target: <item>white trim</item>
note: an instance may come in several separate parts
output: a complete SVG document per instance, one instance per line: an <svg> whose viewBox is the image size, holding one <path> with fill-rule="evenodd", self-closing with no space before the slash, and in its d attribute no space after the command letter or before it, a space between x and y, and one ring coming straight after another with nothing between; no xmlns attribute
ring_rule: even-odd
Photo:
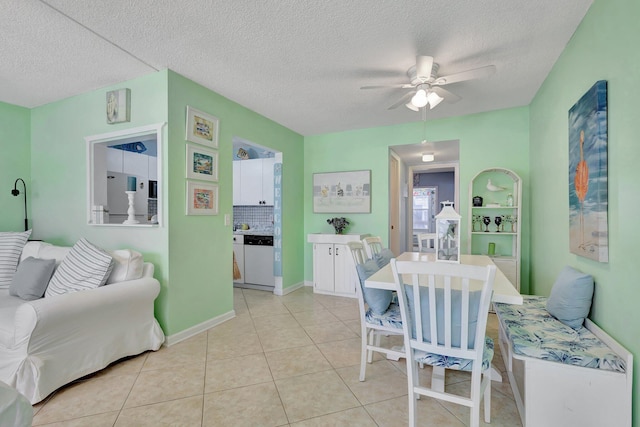
<svg viewBox="0 0 640 427"><path fill-rule="evenodd" d="M306 282L300 282L294 285L283 289L281 285L279 290L277 285L276 284L276 289L274 289L274 294L281 296L283 296L293 292L305 286L307 286Z"/></svg>
<svg viewBox="0 0 640 427"><path fill-rule="evenodd" d="M226 321L236 317L235 309L228 312L191 327L172 335L166 336L165 341L163 345L168 347L178 343L216 326L225 322Z"/></svg>

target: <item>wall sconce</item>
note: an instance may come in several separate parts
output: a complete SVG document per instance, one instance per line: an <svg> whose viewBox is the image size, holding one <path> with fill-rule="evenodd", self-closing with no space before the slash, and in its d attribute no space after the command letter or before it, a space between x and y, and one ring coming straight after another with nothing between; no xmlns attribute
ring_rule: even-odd
<svg viewBox="0 0 640 427"><path fill-rule="evenodd" d="M18 196L21 192L17 189L17 185L18 181L22 182L24 190L24 217L25 215L24 221L25 231L29 230L28 229L27 205L26 185L24 181L20 178L17 178L14 184L14 189L10 191L13 196Z"/></svg>

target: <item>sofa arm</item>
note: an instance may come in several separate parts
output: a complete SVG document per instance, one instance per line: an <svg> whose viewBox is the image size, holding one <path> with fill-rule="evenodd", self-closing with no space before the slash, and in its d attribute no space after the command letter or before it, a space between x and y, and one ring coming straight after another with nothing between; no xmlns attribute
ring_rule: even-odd
<svg viewBox="0 0 640 427"><path fill-rule="evenodd" d="M153 302L160 292L160 283L154 278L146 275L139 279L120 282L93 289L69 293L40 299L23 303L16 311L15 320L15 340L16 344L29 340L28 353L33 354L42 349L50 349L58 345L68 345L70 341L76 341L80 345L87 337L87 332L96 331L95 336L102 336L110 330L116 333L121 333L131 327L132 322L155 322Z"/></svg>

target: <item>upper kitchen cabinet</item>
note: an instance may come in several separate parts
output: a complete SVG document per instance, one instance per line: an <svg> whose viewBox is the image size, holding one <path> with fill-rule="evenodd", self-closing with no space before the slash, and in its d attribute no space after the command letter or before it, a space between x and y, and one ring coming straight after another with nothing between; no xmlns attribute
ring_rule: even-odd
<svg viewBox="0 0 640 427"><path fill-rule="evenodd" d="M234 184L233 197L234 205L257 206L272 206L274 202L274 170L275 158L260 158L258 159L253 159L237 161L233 161L233 174Z"/></svg>

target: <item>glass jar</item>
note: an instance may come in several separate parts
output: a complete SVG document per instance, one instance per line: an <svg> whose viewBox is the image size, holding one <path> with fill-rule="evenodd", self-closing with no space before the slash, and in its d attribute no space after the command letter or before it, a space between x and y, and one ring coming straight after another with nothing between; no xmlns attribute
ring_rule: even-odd
<svg viewBox="0 0 640 427"><path fill-rule="evenodd" d="M506 205L509 207L513 207L514 205L514 201L513 196L512 194L508 194L506 202Z"/></svg>

